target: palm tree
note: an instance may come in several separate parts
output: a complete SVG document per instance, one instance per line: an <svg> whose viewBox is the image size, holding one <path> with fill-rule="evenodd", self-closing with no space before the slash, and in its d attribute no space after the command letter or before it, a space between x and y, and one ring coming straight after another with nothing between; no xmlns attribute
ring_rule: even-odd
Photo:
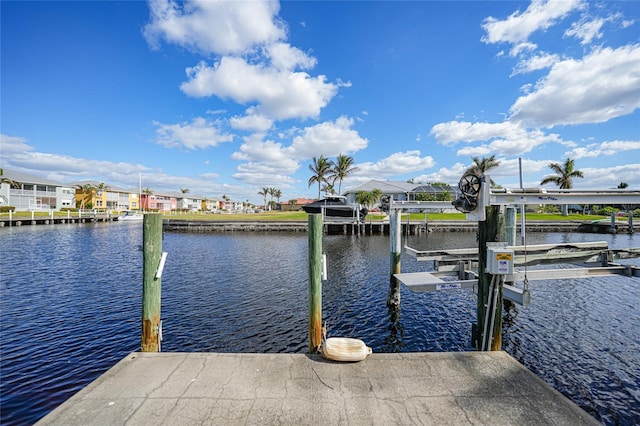
<svg viewBox="0 0 640 426"><path fill-rule="evenodd" d="M82 185L78 184L76 189L80 191L81 198L79 207L81 210L85 208L85 205L91 202L93 198L93 195L96 190L95 186L89 183Z"/></svg>
<svg viewBox="0 0 640 426"><path fill-rule="evenodd" d="M465 170L465 174L471 173L476 175L480 177L485 175L488 171L500 165L500 162L495 159L495 155L488 158L482 157L483 158L476 157L472 157L473 164ZM495 186L495 182L491 178L490 181L491 186Z"/></svg>
<svg viewBox="0 0 640 426"><path fill-rule="evenodd" d="M273 187L272 187L268 189L269 197L270 195L269 207L269 211L271 211L273 204L273 197L275 196L277 189Z"/></svg>
<svg viewBox="0 0 640 426"><path fill-rule="evenodd" d="M551 163L547 166L552 169L556 174L547 176L543 178L540 184L544 185L548 183L554 183L561 189L571 189L573 186L573 178L583 178L583 172L575 169L574 160L567 158L563 164ZM568 216L568 205L562 205L562 216Z"/></svg>
<svg viewBox="0 0 640 426"><path fill-rule="evenodd" d="M329 175L333 180L334 184L337 179L339 183L338 194L341 194L341 186L343 179L352 173L359 170L358 167L354 167L354 161L353 157L341 154L337 156L337 157L335 162L331 161L331 170Z"/></svg>
<svg viewBox="0 0 640 426"><path fill-rule="evenodd" d="M273 189L273 196L276 198L278 206L280 203L280 197L282 196L282 192L280 189L274 188Z"/></svg>
<svg viewBox="0 0 640 426"><path fill-rule="evenodd" d="M624 189L628 188L628 183L624 182L621 182L617 187L617 189Z"/></svg>
<svg viewBox="0 0 640 426"><path fill-rule="evenodd" d="M331 167L329 162L326 157L321 155L319 158L314 157L312 158L313 164L310 164L309 167L310 171L313 172L313 176L309 179L308 184L309 188L313 183L318 183L318 199L320 198L321 186L323 182L326 183L326 178L331 171Z"/></svg>
<svg viewBox="0 0 640 426"><path fill-rule="evenodd" d="M267 203L266 199L268 194L269 194L269 189L271 188L263 187L261 191L257 193L259 194L257 195L262 195L263 197L263 208L265 211L267 207Z"/></svg>
<svg viewBox="0 0 640 426"><path fill-rule="evenodd" d="M333 185L327 182L322 187L321 191L325 193L325 196L331 195L335 194L335 190Z"/></svg>
<svg viewBox="0 0 640 426"><path fill-rule="evenodd" d="M184 189L180 189L180 190L182 194L186 194L190 193L190 190L187 188L182 188Z"/></svg>

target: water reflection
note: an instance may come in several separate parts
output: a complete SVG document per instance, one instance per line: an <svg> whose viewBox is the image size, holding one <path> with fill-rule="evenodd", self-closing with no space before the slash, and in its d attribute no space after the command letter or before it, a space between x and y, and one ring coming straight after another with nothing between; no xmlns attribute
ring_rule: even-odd
<svg viewBox="0 0 640 426"><path fill-rule="evenodd" d="M1 424L32 423L139 346L141 305L141 225L121 223L0 229L0 248L3 263L0 278L0 328L2 335ZM167 233L162 248L170 253L162 278L163 351L268 352L302 353L307 351L307 234L177 234ZM640 314L640 286L637 279L614 277L532 283L531 306L507 306L504 316L504 348L526 366L606 424L635 424L640 417ZM400 309L389 309L386 300L389 290L389 241L387 236L324 236L323 245L328 261L328 280L323 283L323 314L330 336L362 338L375 352L458 351L472 350L470 339L471 324L475 323L476 296L469 290L414 294L402 286ZM477 246L475 233L431 233L404 238L405 243L418 249L463 248ZM528 244L582 242L602 239L619 248L640 246L639 237L619 235L555 234L527 234ZM402 255L402 272L427 271L432 265Z"/></svg>

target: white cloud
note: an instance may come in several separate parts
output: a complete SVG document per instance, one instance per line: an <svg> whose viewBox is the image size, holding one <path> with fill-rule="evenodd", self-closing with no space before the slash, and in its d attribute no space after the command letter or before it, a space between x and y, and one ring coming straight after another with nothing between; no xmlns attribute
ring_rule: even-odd
<svg viewBox="0 0 640 426"><path fill-rule="evenodd" d="M417 172L433 167L435 163L434 159L430 156L426 156L422 157L420 150L413 150L409 151L395 153L376 162L366 162L356 164L359 170L353 174L356 176L365 177L372 179L377 179Z"/></svg>
<svg viewBox="0 0 640 426"><path fill-rule="evenodd" d="M525 12L516 11L505 20L499 20L492 17L486 18L482 26L486 33L482 38L482 41L489 44L505 42L517 45L521 43L526 42L531 34L537 31L543 31L549 28L575 10L583 7L586 4L580 0L564 0L560 1L548 0L544 0L540 1L534 0L530 4Z"/></svg>
<svg viewBox="0 0 640 426"><path fill-rule="evenodd" d="M577 0L557 1L548 0L544 1L537 1L533 0L525 12L516 11L505 20L499 20L493 17L486 18L482 26L486 33L481 40L489 44L507 42L515 45L519 45L526 42L531 34L540 30L544 31L566 16L570 12L581 7L582 1Z"/></svg>
<svg viewBox="0 0 640 426"><path fill-rule="evenodd" d="M253 49L255 45L271 43L283 39L286 35L285 27L277 17L280 7L277 1L241 1L231 2L224 0L196 0L182 3L168 0L152 0L148 2L151 14L151 22L144 27L143 33L147 41L153 48L157 48L162 39L195 52L203 53L205 56L212 53L219 54L241 54Z"/></svg>
<svg viewBox="0 0 640 426"><path fill-rule="evenodd" d="M493 151L486 145L482 145L478 146L469 146L459 149L456 153L457 156L466 157L471 157L478 156L476 157L488 156Z"/></svg>
<svg viewBox="0 0 640 426"><path fill-rule="evenodd" d="M313 77L304 72L293 72L274 68L259 64L250 64L240 57L224 57L211 67L202 62L194 67L187 68L188 81L181 84L181 90L188 95L195 97L215 96L232 100L241 104L256 102L255 111L270 118L279 119L317 117L322 109L336 94L339 85L326 82L326 77L322 75Z"/></svg>
<svg viewBox="0 0 640 426"><path fill-rule="evenodd" d="M549 68L551 67L561 59L558 55L545 53L542 53L528 58L524 58L517 63L511 76L516 75Z"/></svg>
<svg viewBox="0 0 640 426"><path fill-rule="evenodd" d="M260 134L255 134L244 138L244 144L240 147L239 151L234 152L231 157L234 160L250 162L256 164L263 164L280 173L290 174L295 172L299 168L298 163L293 157L290 152L290 148L284 147L279 143L272 141L263 141Z"/></svg>
<svg viewBox="0 0 640 426"><path fill-rule="evenodd" d="M258 163L248 162L237 167L237 172L233 174L234 178L248 184L260 187L269 186L269 187L274 186L283 189L289 188L295 181L289 174L283 172L283 171L264 163Z"/></svg>
<svg viewBox="0 0 640 426"><path fill-rule="evenodd" d="M546 134L538 129L529 130L514 122L487 123L481 122L476 123L455 121L436 124L431 130L430 134L434 136L437 142L443 145L452 145L459 142L486 142L479 146L462 148L456 153L461 156L471 156L486 155L494 153L517 155L529 152L541 145L548 143L573 144L562 140L557 134Z"/></svg>
<svg viewBox="0 0 640 426"><path fill-rule="evenodd" d="M219 145L221 143L233 141L233 135L227 134L223 134L219 128L219 123L208 121L201 117L193 118L192 123L186 122L179 124L165 124L157 122L152 123L157 126L156 133L156 142L170 148L186 148L191 150L202 149Z"/></svg>
<svg viewBox="0 0 640 426"><path fill-rule="evenodd" d="M421 175L414 177L415 181L420 182L443 182L447 183L451 185L457 185L461 177L462 177L468 166L461 163L456 163L449 167L444 167L435 172Z"/></svg>
<svg viewBox="0 0 640 426"><path fill-rule="evenodd" d="M33 150L32 146L28 145L26 138L11 136L4 134L0 134L0 151L5 158L9 155L17 153L24 153L22 152Z"/></svg>
<svg viewBox="0 0 640 426"><path fill-rule="evenodd" d="M614 49L606 48L596 50L581 60L569 59L557 62L546 77L537 82L534 91L517 99L510 109L512 121L522 121L532 125L547 127L561 125L605 122L613 118L630 114L640 107L640 74L637 70L640 56L640 44L635 44Z"/></svg>
<svg viewBox="0 0 640 426"><path fill-rule="evenodd" d="M579 38L582 45L591 43L593 39L598 39L602 37L601 29L606 20L600 18L589 21L584 21L574 22L569 29L565 31L565 36Z"/></svg>
<svg viewBox="0 0 640 426"><path fill-rule="evenodd" d="M267 55L271 60L272 66L279 70L308 69L314 68L317 63L316 58L310 57L298 48L294 47L287 43L275 43L268 46L266 49L268 53Z"/></svg>
<svg viewBox="0 0 640 426"><path fill-rule="evenodd" d="M609 156L615 155L625 151L640 150L640 141L611 141L603 142L600 144L593 144L583 147L578 147L570 151L565 153L566 157L574 159L587 158L596 158L602 155Z"/></svg>
<svg viewBox="0 0 640 426"><path fill-rule="evenodd" d="M251 131L264 132L270 129L273 125L273 120L260 115L253 114L249 111L248 115L239 117L232 117L230 120L230 125L235 129L247 131Z"/></svg>
<svg viewBox="0 0 640 426"><path fill-rule="evenodd" d="M604 168L580 168L586 178L574 180L574 188L581 188L601 189L614 188L618 183L623 182L628 183L630 188L636 189L640 188L640 162L633 164L628 164Z"/></svg>
<svg viewBox="0 0 640 426"><path fill-rule="evenodd" d="M291 149L293 155L300 159L323 155L327 157L337 156L339 154L350 154L366 148L368 144L368 140L360 136L357 131L350 129L355 120L344 116L341 116L333 122L329 121L325 122L309 127L304 128L301 135L295 137L292 144Z"/></svg>

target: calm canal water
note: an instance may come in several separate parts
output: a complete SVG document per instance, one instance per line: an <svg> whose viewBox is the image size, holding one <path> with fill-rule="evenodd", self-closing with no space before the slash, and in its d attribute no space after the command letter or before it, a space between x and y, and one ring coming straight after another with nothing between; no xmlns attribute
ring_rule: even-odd
<svg viewBox="0 0 640 426"><path fill-rule="evenodd" d="M32 424L140 346L142 259L142 225L133 223L81 224L0 228L0 337L1 343L0 424ZM162 287L163 351L194 351L297 353L307 350L307 235L303 233L164 234L163 250L169 252ZM505 313L504 348L509 353L604 424L639 425L640 421L640 278L610 277L532 283L532 304L525 308L518 306ZM417 294L403 288L401 312L391 313L386 306L389 266L389 239L383 236L325 236L323 242L329 265L329 280L323 284L323 309L329 335L362 338L375 352L414 351L471 351L470 326L475 320L475 294L466 290ZM606 240L614 248L640 247L640 236L577 234L529 234L528 244ZM408 237L408 245L422 249L475 247L475 233L434 233ZM403 272L427 270L432 266L402 255Z"/></svg>

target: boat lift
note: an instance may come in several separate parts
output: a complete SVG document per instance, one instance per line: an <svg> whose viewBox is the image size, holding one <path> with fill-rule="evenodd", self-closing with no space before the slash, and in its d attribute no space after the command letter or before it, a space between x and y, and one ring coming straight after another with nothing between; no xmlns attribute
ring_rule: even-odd
<svg viewBox="0 0 640 426"><path fill-rule="evenodd" d="M487 243L487 268L485 272L495 275L503 282L503 298L525 306L530 303L529 281L535 280L581 278L610 275L620 275L640 277L640 267L617 264L614 260L640 257L640 248L620 249L609 249L607 242L509 246L503 243ZM486 206L500 206L534 204L568 205L573 204L640 204L640 191L616 190L585 190L577 191L565 189L556 190L540 188L499 189L491 188L484 183L489 181L489 177L467 174L459 181L460 197L453 202L389 201L389 210L407 210L412 209L429 210L449 208L453 205L456 209L465 213L468 220L486 221ZM400 273L392 275L414 292L423 292L467 288L476 290L478 283L478 248L465 249L421 251L405 246L403 251L421 261L432 260L435 272ZM527 266L539 264L571 263L582 262L582 267L563 269L528 270ZM516 286L514 282L523 282L522 288ZM445 280L446 277L457 277L457 280ZM514 270L518 266L526 268L523 270Z"/></svg>

